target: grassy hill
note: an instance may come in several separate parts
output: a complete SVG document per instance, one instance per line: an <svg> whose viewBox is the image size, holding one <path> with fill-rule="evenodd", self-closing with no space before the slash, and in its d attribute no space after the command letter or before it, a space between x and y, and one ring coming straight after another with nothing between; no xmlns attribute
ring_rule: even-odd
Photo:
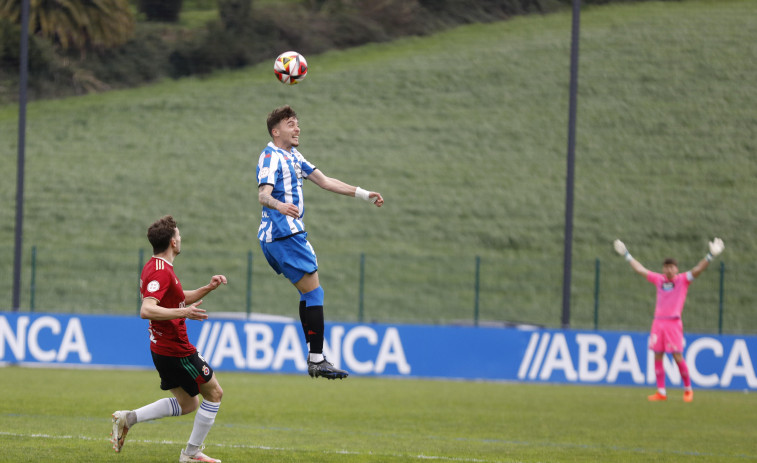
<svg viewBox="0 0 757 463"><path fill-rule="evenodd" d="M213 272L225 272L233 283L206 298L207 309L246 310L247 251L253 250L252 311L295 315L296 293L282 277L275 277L264 262L255 238L259 217L254 170L259 152L268 140L264 117L275 107L289 103L300 113L302 152L328 175L383 193L387 203L381 210L307 186L307 225L319 259L330 319L353 320L358 316L360 253L366 256L364 313L368 320L444 322L471 318L474 308L475 256L481 256L480 317L485 319L514 320L560 326L570 25L570 12L459 28L441 34L308 57L311 75L297 87L278 84L267 64L201 79L164 82L147 88L30 104L28 109L24 241L24 306L30 307L30 247L37 246L36 310L135 312L139 247L149 256L145 227L167 212L178 218L185 246L176 268L186 288L201 286ZM601 259L600 327L646 329L651 315L654 292L611 252L611 241L619 236L646 267L657 270L663 257L673 254L687 270L705 254L707 240L719 235L726 243L726 331L753 331L757 323L751 289L757 280L755 218L757 159L757 51L752 43L757 29L757 3L743 0L646 3L587 8L582 11L574 231L573 322L578 328L593 324L595 261ZM17 106L0 107L0 167L6 176L0 187L0 307L10 307L15 189ZM713 266L692 289L686 313L688 330L711 331L717 328L718 270Z"/></svg>

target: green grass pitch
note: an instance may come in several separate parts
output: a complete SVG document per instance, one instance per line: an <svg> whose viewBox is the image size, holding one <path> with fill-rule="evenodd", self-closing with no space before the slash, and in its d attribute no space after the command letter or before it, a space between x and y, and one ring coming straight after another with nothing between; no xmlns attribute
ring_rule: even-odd
<svg viewBox="0 0 757 463"><path fill-rule="evenodd" d="M247 254L254 251L251 311L292 316L298 302L289 282L271 272L259 249L256 233L261 215L254 172L260 151L270 139L264 124L266 113L284 103L292 104L300 115L303 154L329 176L381 192L387 203L380 210L306 184L306 226L317 253L331 320L357 321L360 255L366 255L365 319L393 323L448 323L473 317L475 256L481 256L480 319L561 326L562 276L571 15L569 10L549 15L531 15L488 24L471 24L435 34L308 56L310 75L300 86L283 86L274 78L270 61L241 70L82 97L32 102L28 108L21 309L32 308L32 246L37 246L34 310L85 313L135 314L140 248L149 253L145 227L167 212L178 220L185 248L176 268L185 288L203 286L212 273L225 273L230 284L204 301L209 310L245 311L247 300ZM725 263L723 328L726 333L754 333L756 325L757 221L754 204L757 193L757 98L755 46L757 2L753 0L686 0L587 6L582 10L577 138L571 327L594 327L595 259L601 259L600 328L648 330L654 293L612 250L612 240L622 238L635 258L653 270L670 254L687 270L705 255L707 241L718 235L727 243L724 255L692 287L684 318L688 332L714 332L719 329L718 264ZM0 106L0 241L0 308L10 308L13 277L17 106ZM172 186L161 190L168 168Z"/></svg>
<svg viewBox="0 0 757 463"><path fill-rule="evenodd" d="M757 462L754 412L757 400L754 393L696 390L694 403L683 403L680 389L670 388L668 403L647 403L649 388L601 387L354 377L341 381L315 380L303 375L277 375L218 372L224 391L222 406L206 443L206 453L227 462L527 462ZM191 431L194 414L138 424L131 430L121 454L114 453L109 442L110 414L117 409L137 408L167 395L159 390L157 372L144 370L95 370L22 368L13 366L1 369L4 396L0 404L0 462L50 461L63 462L175 462Z"/></svg>

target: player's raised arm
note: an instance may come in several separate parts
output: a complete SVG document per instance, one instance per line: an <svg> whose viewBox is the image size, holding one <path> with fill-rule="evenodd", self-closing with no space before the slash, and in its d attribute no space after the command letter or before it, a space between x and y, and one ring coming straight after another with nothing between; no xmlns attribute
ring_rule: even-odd
<svg viewBox="0 0 757 463"><path fill-rule="evenodd" d="M204 297L209 293L217 288L222 284L227 284L227 278L223 275L214 275L211 279L209 284L197 289L188 291L184 290L185 303L191 304L200 300Z"/></svg>
<svg viewBox="0 0 757 463"><path fill-rule="evenodd" d="M646 277L647 273L649 272L641 263L634 259L628 251L626 246L623 242L618 239L616 239L613 243L614 248L617 253L625 258L626 261L628 261L634 271L641 275Z"/></svg>
<svg viewBox="0 0 757 463"><path fill-rule="evenodd" d="M708 267L710 262L716 257L720 255L724 249L724 244L721 238L714 238L714 240L709 242L709 251L705 257L694 267L691 270L692 275L696 278Z"/></svg>
<svg viewBox="0 0 757 463"><path fill-rule="evenodd" d="M321 170L317 169L306 178L325 190L344 195L351 196L368 201L374 204L378 207L382 206L384 202L382 195L377 192L368 191L363 189L358 186L353 186L335 178L326 176Z"/></svg>

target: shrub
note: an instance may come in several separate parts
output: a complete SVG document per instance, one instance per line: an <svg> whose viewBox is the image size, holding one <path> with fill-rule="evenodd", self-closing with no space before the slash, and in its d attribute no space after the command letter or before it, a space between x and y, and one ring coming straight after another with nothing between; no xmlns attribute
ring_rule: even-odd
<svg viewBox="0 0 757 463"><path fill-rule="evenodd" d="M139 0L138 5L138 11L144 14L148 21L167 22L174 22L178 21L180 12L182 7L183 0Z"/></svg>
<svg viewBox="0 0 757 463"><path fill-rule="evenodd" d="M55 54L52 43L31 34L29 38L28 57L28 76L27 89L29 99L46 98L56 95L59 91L59 87L70 88L73 81L73 71ZM5 19L0 19L0 83L0 101L12 101L18 97L19 89L20 47L20 26L16 25Z"/></svg>
<svg viewBox="0 0 757 463"><path fill-rule="evenodd" d="M250 22L252 9L252 0L218 0L219 15L224 29L230 31L241 31L250 26Z"/></svg>
<svg viewBox="0 0 757 463"><path fill-rule="evenodd" d="M232 69L246 66L253 62L249 49L251 39L250 34L238 31L230 31L223 28L220 21L208 23L206 33L200 35L189 41L179 44L169 57L170 66L169 75L174 78L198 74L206 74L218 69L228 68Z"/></svg>
<svg viewBox="0 0 757 463"><path fill-rule="evenodd" d="M138 27L133 38L121 47L104 50L99 52L94 56L80 63L81 67L90 71L96 79L109 83L115 87L135 86L156 80L168 74L168 58L169 54L159 30L151 28Z"/></svg>

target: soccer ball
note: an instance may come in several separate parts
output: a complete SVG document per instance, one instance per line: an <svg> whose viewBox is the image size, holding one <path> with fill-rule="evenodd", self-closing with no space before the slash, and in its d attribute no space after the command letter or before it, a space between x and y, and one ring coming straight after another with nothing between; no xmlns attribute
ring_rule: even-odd
<svg viewBox="0 0 757 463"><path fill-rule="evenodd" d="M276 76L282 83L292 85L296 84L303 80L307 74L308 70L307 63L304 56L294 51L288 51L279 55L274 62L274 72Z"/></svg>

